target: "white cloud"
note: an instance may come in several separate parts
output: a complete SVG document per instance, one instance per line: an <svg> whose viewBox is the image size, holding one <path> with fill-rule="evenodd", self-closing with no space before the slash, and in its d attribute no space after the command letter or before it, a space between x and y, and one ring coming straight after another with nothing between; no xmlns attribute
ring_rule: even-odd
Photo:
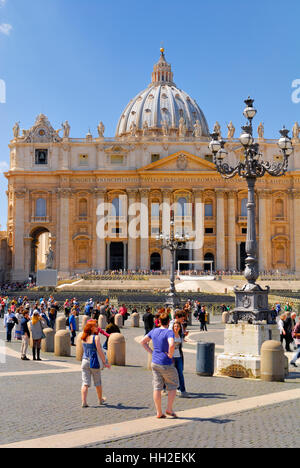
<svg viewBox="0 0 300 468"><path fill-rule="evenodd" d="M11 34L10 33L12 29L12 25L4 23L0 24L0 33L7 35L7 36Z"/></svg>

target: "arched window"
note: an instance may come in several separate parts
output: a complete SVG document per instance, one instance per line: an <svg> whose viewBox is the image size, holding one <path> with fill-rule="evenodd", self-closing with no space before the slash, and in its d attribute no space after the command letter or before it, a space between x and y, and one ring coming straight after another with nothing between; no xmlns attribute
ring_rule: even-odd
<svg viewBox="0 0 300 468"><path fill-rule="evenodd" d="M40 198L36 200L36 214L35 212L36 217L46 217L46 201L44 198Z"/></svg>
<svg viewBox="0 0 300 468"><path fill-rule="evenodd" d="M215 259L213 254L211 253L206 253L204 256L204 261L210 263L205 263L204 266L204 270L206 271L210 271L215 269ZM212 262L214 263L211 263Z"/></svg>
<svg viewBox="0 0 300 468"><path fill-rule="evenodd" d="M187 203L188 203L186 198L184 197L180 197L177 201L177 216L182 217L188 216L187 215L188 208Z"/></svg>
<svg viewBox="0 0 300 468"><path fill-rule="evenodd" d="M246 217L247 217L247 208L248 200L249 199L245 198L241 200L241 216Z"/></svg>
<svg viewBox="0 0 300 468"><path fill-rule="evenodd" d="M114 217L119 218L121 215L122 217L122 210L121 201L119 197L112 199L112 211L111 215Z"/></svg>
<svg viewBox="0 0 300 468"><path fill-rule="evenodd" d="M284 216L284 203L282 199L277 199L275 203L275 217L278 218L283 218Z"/></svg>
<svg viewBox="0 0 300 468"><path fill-rule="evenodd" d="M88 215L88 205L87 200L83 198L79 200L79 217L87 217Z"/></svg>

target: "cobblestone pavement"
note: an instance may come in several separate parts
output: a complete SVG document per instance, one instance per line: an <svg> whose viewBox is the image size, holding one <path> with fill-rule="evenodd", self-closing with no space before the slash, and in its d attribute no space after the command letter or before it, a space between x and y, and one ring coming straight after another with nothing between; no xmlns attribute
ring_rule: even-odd
<svg viewBox="0 0 300 468"><path fill-rule="evenodd" d="M75 349L72 348L72 358L58 358L48 354L42 354L43 362L24 362L12 355L8 356L5 364L0 364L0 410L2 422L0 429L0 445L100 426L149 417L155 415L152 397L152 374L146 369L147 355L137 341L143 334L143 330L126 327L123 331L126 341L126 367L115 367L102 373L104 392L108 399L108 405L98 408L95 388L90 389L89 398L90 409L81 409L80 393L81 381L80 363L75 360ZM291 400L280 404L234 414L225 414L219 418L191 422L175 428L166 429L145 435L139 435L118 441L114 440L104 445L100 443L93 446L102 447L220 447L276 446L295 447L300 445L299 426L299 400ZM196 325L191 327L190 342L185 344L185 373L187 389L192 394L190 399L177 399L175 405L176 411L205 407L222 403L299 388L300 376L298 369L293 369L285 383L268 382L217 377L200 377L195 374L196 347L194 342L198 339L215 342L217 353L222 351L224 326L218 323L213 323L207 332L200 334ZM62 372L61 363L78 365L78 372ZM20 343L13 342L7 346L11 354L20 350ZM42 371L38 376L31 373L35 370ZM16 372L17 375L7 376L6 372ZM4 333L0 331L0 339L5 339ZM3 324L0 320L0 330L3 330ZM48 373L57 369L57 373Z"/></svg>

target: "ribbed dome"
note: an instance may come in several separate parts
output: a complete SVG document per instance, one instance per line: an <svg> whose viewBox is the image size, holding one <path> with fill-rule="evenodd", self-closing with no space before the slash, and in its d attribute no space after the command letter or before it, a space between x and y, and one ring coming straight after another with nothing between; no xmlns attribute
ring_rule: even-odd
<svg viewBox="0 0 300 468"><path fill-rule="evenodd" d="M173 74L171 70L171 66L166 62L163 49L161 49L161 56L159 62L154 66L154 70L152 74L152 82L147 89L138 94L135 98L130 101L123 113L119 121L116 134L118 136L122 136L136 131L137 134L147 131L151 132L159 130L171 135L177 133L180 125L185 124L185 129L186 136L191 136L195 130L195 124L197 127L197 136L208 136L209 132L208 126L204 115L196 102L185 92L177 88L173 81Z"/></svg>

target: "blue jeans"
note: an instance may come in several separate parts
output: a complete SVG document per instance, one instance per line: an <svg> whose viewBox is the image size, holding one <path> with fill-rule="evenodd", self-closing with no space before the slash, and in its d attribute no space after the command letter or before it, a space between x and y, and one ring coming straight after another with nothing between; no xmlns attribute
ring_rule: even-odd
<svg viewBox="0 0 300 468"><path fill-rule="evenodd" d="M298 347L293 357L291 362L294 363L296 363L297 359L300 358L300 346L298 343Z"/></svg>
<svg viewBox="0 0 300 468"><path fill-rule="evenodd" d="M186 391L185 386L185 382L183 374L183 357L180 357L176 358L176 357L174 358L175 364L175 368L177 369L179 380L179 389L181 392L185 392Z"/></svg>

